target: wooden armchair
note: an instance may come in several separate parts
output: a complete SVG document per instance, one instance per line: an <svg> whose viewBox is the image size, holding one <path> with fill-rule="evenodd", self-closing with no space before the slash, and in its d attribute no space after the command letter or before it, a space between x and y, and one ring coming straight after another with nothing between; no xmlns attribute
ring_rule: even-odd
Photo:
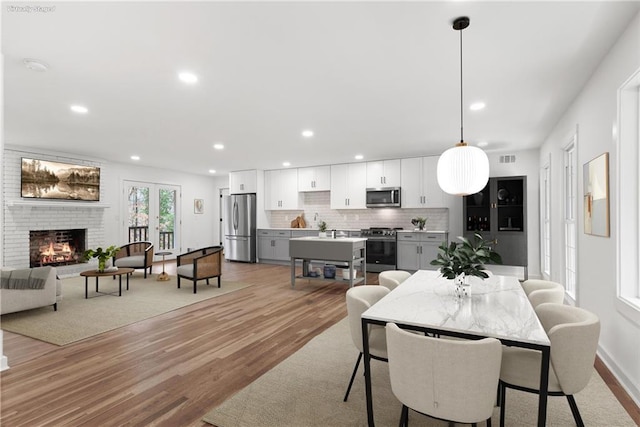
<svg viewBox="0 0 640 427"><path fill-rule="evenodd" d="M113 258L113 265L119 267L128 267L136 269L144 268L144 278L147 278L147 269L149 270L149 274L151 274L154 254L154 248L152 243L147 241L141 241L139 242L134 242L123 245Z"/></svg>
<svg viewBox="0 0 640 427"><path fill-rule="evenodd" d="M221 288L221 274L222 256L223 246L213 246L188 252L177 257L177 287L180 288L180 281L182 277L193 281L193 292L197 294L197 287L196 285L198 280L206 280L207 285L209 285L209 279L217 276L218 282L218 287Z"/></svg>

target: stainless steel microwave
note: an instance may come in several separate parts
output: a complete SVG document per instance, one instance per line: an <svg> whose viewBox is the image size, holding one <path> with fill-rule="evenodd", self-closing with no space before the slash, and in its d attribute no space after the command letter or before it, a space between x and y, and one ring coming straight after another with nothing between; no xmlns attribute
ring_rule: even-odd
<svg viewBox="0 0 640 427"><path fill-rule="evenodd" d="M392 187L388 188L366 188L366 207L371 208L396 207L401 207L401 192L399 187Z"/></svg>

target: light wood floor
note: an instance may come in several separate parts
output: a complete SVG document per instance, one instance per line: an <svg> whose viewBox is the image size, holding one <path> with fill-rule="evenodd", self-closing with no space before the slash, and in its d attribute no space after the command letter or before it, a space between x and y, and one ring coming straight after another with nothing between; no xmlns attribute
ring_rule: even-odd
<svg viewBox="0 0 640 427"><path fill-rule="evenodd" d="M190 306L66 346L60 347L11 333L4 332L4 350L11 368L0 375L0 425L9 427L54 425L93 426L147 425L174 426L207 426L200 419L207 411L221 403L304 345L309 340L346 316L344 296L346 285L298 281L295 290L289 287L289 267L258 264L224 263L224 279L250 283L254 286ZM597 362L596 367L635 421L640 426L640 411L602 364ZM377 274L368 274L368 283L377 283ZM175 264L167 263L167 272L175 273Z"/></svg>

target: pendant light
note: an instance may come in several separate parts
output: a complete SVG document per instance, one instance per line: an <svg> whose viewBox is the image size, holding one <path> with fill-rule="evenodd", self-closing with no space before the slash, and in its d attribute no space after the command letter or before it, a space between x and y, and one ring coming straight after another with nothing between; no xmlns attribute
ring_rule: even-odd
<svg viewBox="0 0 640 427"><path fill-rule="evenodd" d="M479 148L470 146L463 139L463 106L462 51L462 30L468 27L470 22L469 17L459 17L453 21L453 29L460 32L460 142L453 147L447 150L440 156L437 166L437 180L441 189L447 193L461 196L473 194L482 190L488 182L489 176L489 161L485 152Z"/></svg>

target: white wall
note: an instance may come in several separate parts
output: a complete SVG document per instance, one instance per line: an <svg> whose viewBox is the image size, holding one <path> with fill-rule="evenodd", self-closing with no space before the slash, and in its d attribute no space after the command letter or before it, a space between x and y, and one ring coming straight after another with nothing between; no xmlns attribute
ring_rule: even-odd
<svg viewBox="0 0 640 427"><path fill-rule="evenodd" d="M176 244L179 248L178 253L184 252L189 248L197 248L219 244L219 188L228 186L227 177L221 178L190 174L161 169L151 168L128 164L121 164L114 163L109 164L110 172L108 181L103 183L106 188L105 199L112 207L106 212L105 225L105 235L114 236L114 240L120 242L126 241L127 231L124 214L125 202L123 193L124 187L124 181L136 181L148 183L176 185L180 187L182 194L180 205L182 221L180 237ZM194 214L194 199L204 199L204 214Z"/></svg>
<svg viewBox="0 0 640 427"><path fill-rule="evenodd" d="M551 157L551 196L552 243L551 254L552 264L551 279L563 282L564 263L562 213L562 175L563 155L562 148L577 129L578 138L578 253L577 304L597 314L601 321L601 330L599 354L634 399L640 405L640 325L623 316L616 308L616 253L617 237L615 233L618 202L616 197L617 153L613 130L617 120L617 90L640 66L640 13L634 19L626 31L610 51L583 90L558 123L541 148L539 162L541 166ZM610 152L610 206L611 238L583 234L582 165L604 152Z"/></svg>

